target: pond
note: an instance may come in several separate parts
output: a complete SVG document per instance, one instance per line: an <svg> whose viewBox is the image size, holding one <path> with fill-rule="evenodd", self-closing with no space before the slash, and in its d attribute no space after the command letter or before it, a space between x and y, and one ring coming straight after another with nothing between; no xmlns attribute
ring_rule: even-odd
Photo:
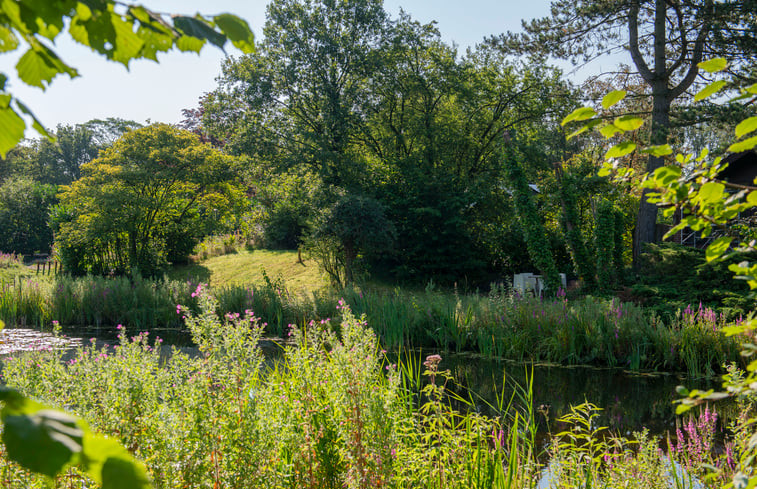
<svg viewBox="0 0 757 489"><path fill-rule="evenodd" d="M631 372L620 369L595 368L586 366L571 367L543 364L528 364L488 359L475 355L442 353L441 370L449 369L453 379L448 388L463 398L471 400L471 404L459 403L455 406L460 409L475 409L485 414L495 416L499 414L497 406L503 399L505 404L513 397L515 405L522 408L522 394L533 376L532 406L537 415L539 432L544 434L565 429L556 420L570 411L570 407L587 401L600 408L598 422L615 434L627 436L645 427L653 434L661 434L675 429L676 423L674 400L678 397L675 390L678 385L701 389L720 388L718 379L691 379L677 374ZM113 332L94 328L78 331L76 337L59 337L33 329L7 329L0 331L0 356L26 350L55 349L73 349L95 338L98 346L117 342ZM168 355L172 344L189 354L197 353L186 335L173 330L153 332L165 339L163 347ZM267 356L274 358L282 352L274 340L266 339L260 344ZM402 352L402 359L410 358L415 365L421 365L426 355L437 352ZM729 410L727 404L719 408L722 420L728 418ZM390 360L396 362L398 355L389 353Z"/></svg>

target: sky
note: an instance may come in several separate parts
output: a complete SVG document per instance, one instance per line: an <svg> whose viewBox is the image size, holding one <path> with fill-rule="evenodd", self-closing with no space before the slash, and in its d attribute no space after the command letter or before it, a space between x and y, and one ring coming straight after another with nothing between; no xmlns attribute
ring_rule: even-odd
<svg viewBox="0 0 757 489"><path fill-rule="evenodd" d="M0 54L0 71L10 75L10 91L29 106L45 125L52 128L59 124L75 124L98 118L117 117L142 123L148 121L173 123L181 121L181 109L196 107L200 96L216 87L215 79L220 73L224 52L212 46L205 46L200 55L172 50L159 56L160 64L146 59L131 61L129 71L121 64L109 62L87 48L75 43L65 33L59 37L54 48L61 58L80 72L80 77L71 80L66 76L57 76L45 91L24 85L14 77L16 62L22 53ZM436 21L444 41L457 43L461 51L481 41L487 36L521 29L521 20L549 15L549 0L385 0L385 9L395 18L401 7L415 19L424 22ZM156 11L194 15L197 11L207 15L230 12L247 20L256 36L260 41L267 1L263 0L141 0L142 4ZM238 51L229 44L227 54L238 55ZM37 136L28 129L27 137Z"/></svg>

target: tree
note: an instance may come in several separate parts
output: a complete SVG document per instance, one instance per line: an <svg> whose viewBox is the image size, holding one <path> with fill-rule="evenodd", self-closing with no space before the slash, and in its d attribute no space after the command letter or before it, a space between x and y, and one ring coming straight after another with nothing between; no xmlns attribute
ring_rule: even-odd
<svg viewBox="0 0 757 489"><path fill-rule="evenodd" d="M382 205L374 199L362 196L347 195L340 198L335 205L325 211L309 238L311 251L321 263L324 269L330 276L335 286L340 287L354 283L356 278L356 262L360 254L385 253L390 250L395 238L394 226L386 219Z"/></svg>
<svg viewBox="0 0 757 489"><path fill-rule="evenodd" d="M233 186L233 160L199 141L196 135L160 123L127 133L97 158L82 167L82 178L74 182L60 194L60 208L55 212L59 231L55 244L65 266L72 272L123 273L135 268L146 274L156 273L170 260L175 261L186 258L200 238L223 227L225 219L235 211L236 202L242 198L241 192Z"/></svg>
<svg viewBox="0 0 757 489"><path fill-rule="evenodd" d="M131 60L144 58L157 61L157 53L167 51L175 47L182 51L199 52L208 41L222 49L228 40L245 52L253 51L253 35L245 21L231 14L224 13L208 18L198 15L191 17L178 15L170 16L154 12L141 5L111 0L103 0L95 2L74 0L50 0L42 2L30 0L0 2L0 54L23 48L27 49L15 67L21 82L44 89L57 75L65 74L73 78L79 75L77 70L61 59L49 45L66 29L73 40L92 49L109 60L128 65ZM0 73L0 153L2 157L23 138L26 123L21 115L32 117L34 129L46 136L50 136L27 106L7 91L7 75Z"/></svg>
<svg viewBox="0 0 757 489"><path fill-rule="evenodd" d="M325 184L344 186L360 176L360 158L351 151L357 128L361 121L359 108L370 95L365 86L365 81L375 69L375 51L383 41L386 16L380 0L274 0L268 6L263 42L258 47L257 52L225 63L219 87L205 103L207 109L204 122L215 138L228 140L232 150L268 160L278 158L287 168L302 163L321 176Z"/></svg>
<svg viewBox="0 0 757 489"><path fill-rule="evenodd" d="M0 227L3 231L0 235L0 251L24 254L31 254L41 252L46 253L50 252L53 240L52 232L48 224L51 206L56 203L55 192L55 187L35 182L27 178L12 178L5 181L0 186Z"/></svg>
<svg viewBox="0 0 757 489"><path fill-rule="evenodd" d="M671 108L675 100L685 95L701 75L698 65L706 56L725 55L736 69L752 63L757 44L750 32L754 32L757 4L752 0L742 0L731 2L717 2L713 0L624 0L616 1L594 0L557 0L552 3L552 16L522 23L526 32L522 34L508 33L490 40L493 44L518 52L536 52L557 57L586 60L622 48L627 49L638 72L650 89L652 101L650 140L651 145L663 145L668 142ZM645 190L638 214L635 241L635 254L640 248L640 244L655 241L657 207L649 202ZM646 169L650 172L664 165L663 155L649 154Z"/></svg>

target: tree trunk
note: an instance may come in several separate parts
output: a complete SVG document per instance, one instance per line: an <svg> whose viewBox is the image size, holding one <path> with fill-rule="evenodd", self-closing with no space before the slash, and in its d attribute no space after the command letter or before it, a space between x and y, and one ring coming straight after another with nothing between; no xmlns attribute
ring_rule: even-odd
<svg viewBox="0 0 757 489"><path fill-rule="evenodd" d="M670 107L669 92L665 80L658 80L653 87L653 108L650 141L652 145L661 145L667 143L669 128ZM633 253L634 266L638 265L638 258L644 243L650 243L656 241L656 230L657 206L646 201L649 190L644 190L640 204L635 231ZM646 171L651 172L664 165L664 157L650 155L647 162Z"/></svg>

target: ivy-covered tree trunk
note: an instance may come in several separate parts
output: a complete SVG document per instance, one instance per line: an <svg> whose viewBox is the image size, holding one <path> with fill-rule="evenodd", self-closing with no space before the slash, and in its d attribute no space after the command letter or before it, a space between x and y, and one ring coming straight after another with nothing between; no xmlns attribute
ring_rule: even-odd
<svg viewBox="0 0 757 489"><path fill-rule="evenodd" d="M615 214L613 205L608 199L603 199L599 204L597 210L595 233L596 261L598 281L601 289L608 290L615 286L615 269L613 265L615 249Z"/></svg>
<svg viewBox="0 0 757 489"><path fill-rule="evenodd" d="M572 178L563 176L561 163L555 163L555 173L558 184L558 189L562 209L561 224L566 237L571 258L584 287L590 289L596 287L596 268L587 243L580 228L580 217L576 206L577 198L575 184Z"/></svg>
<svg viewBox="0 0 757 489"><path fill-rule="evenodd" d="M549 294L555 294L561 285L561 281L549 245L545 228L539 215L531 194L531 190L515 153L509 142L509 135L506 134L505 141L504 167L506 176L514 198L516 212L523 226L528 252L532 262L539 270L544 279Z"/></svg>

